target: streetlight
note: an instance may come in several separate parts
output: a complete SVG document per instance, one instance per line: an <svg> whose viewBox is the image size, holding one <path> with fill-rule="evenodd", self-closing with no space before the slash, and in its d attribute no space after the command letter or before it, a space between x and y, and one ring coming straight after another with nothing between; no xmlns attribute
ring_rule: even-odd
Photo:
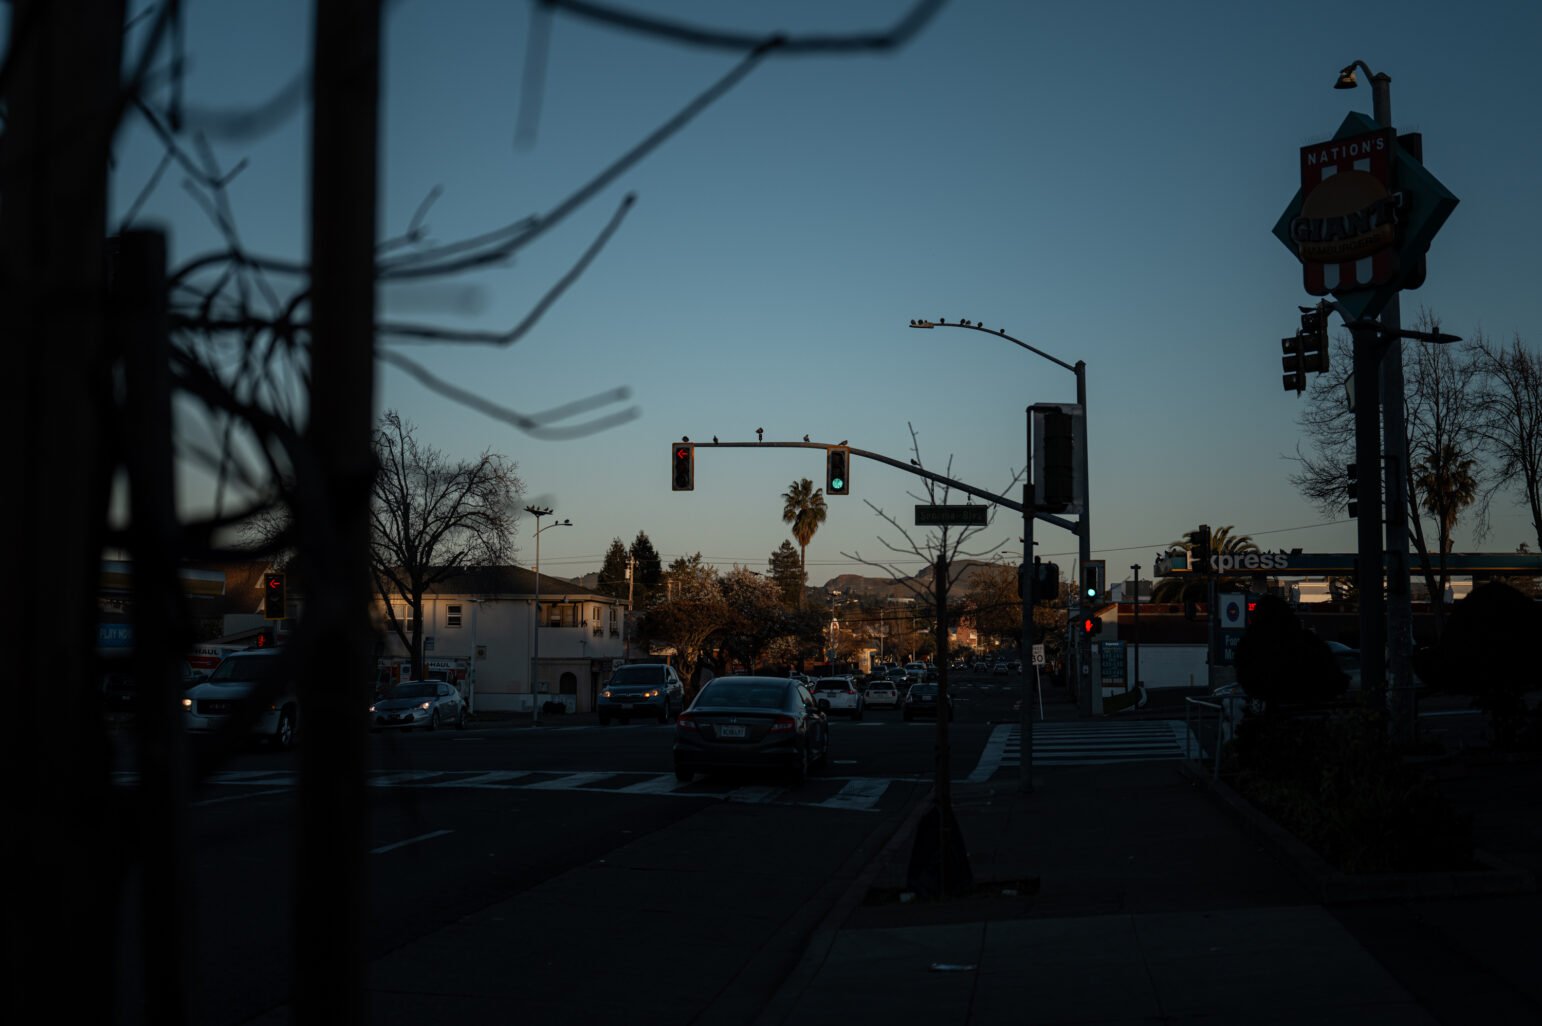
<svg viewBox="0 0 1542 1026"><path fill-rule="evenodd" d="M1359 446L1367 451L1357 453L1357 464L1375 466L1374 457L1384 454L1382 487L1385 499L1386 605L1385 652L1380 622L1370 626L1362 620L1362 674L1370 689L1384 687L1386 669L1391 671L1397 727L1406 739L1412 740L1417 708L1408 659L1412 646L1412 616L1409 580L1409 543L1407 525L1407 442L1399 297L1395 292L1379 316L1385 348L1373 357L1371 340L1355 339L1355 351L1368 350L1357 363L1381 360L1382 454L1375 453L1369 445ZM1369 557L1382 546L1375 504L1361 503L1360 548L1362 565L1360 587L1365 618L1378 617L1382 585L1381 560ZM1390 76L1374 71L1358 58L1341 70L1333 88L1343 90L1357 88L1356 70L1363 70L1371 83L1374 120L1384 129L1392 128ZM1375 406L1375 393L1368 390L1368 405Z"/></svg>
<svg viewBox="0 0 1542 1026"><path fill-rule="evenodd" d="M538 685L539 634L541 613L540 608L540 536L543 531L562 526L572 526L570 519L554 521L544 527L540 525L540 518L553 513L552 509L543 507L527 506L524 511L536 518L537 526L535 533L536 549L535 576L535 596L532 634L531 685L533 724L540 725L540 709L537 697Z"/></svg>
<svg viewBox="0 0 1542 1026"><path fill-rule="evenodd" d="M937 322L922 319L910 321L910 327L930 329L939 326L975 330L1010 342L1073 373L1076 379L1076 401L1083 411L1084 438L1076 456L1081 508L1076 527L1079 563L1083 568L1090 563L1090 486L1088 478L1088 460L1085 436L1087 408L1085 362L1068 363L1007 334L1002 327L992 331L981 324L962 320L950 325L944 318ZM1021 652L1023 697L1022 704L1022 736L1020 790L1031 790L1032 735L1031 724L1031 697L1028 692L1027 658L1031 652L1033 621L1033 590L1031 573L1033 552L1033 524L1032 491L1025 485L1022 587L1023 604ZM1089 711L1096 715L1102 712L1101 686L1092 688L1090 674L1090 637L1081 633L1076 649L1081 688L1086 691ZM1031 427L1025 434L1027 441L1027 466L1032 467Z"/></svg>

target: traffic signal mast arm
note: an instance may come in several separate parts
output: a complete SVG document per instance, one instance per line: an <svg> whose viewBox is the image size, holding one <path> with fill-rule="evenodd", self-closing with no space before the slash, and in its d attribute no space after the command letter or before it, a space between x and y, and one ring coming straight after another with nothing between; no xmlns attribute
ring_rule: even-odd
<svg viewBox="0 0 1542 1026"><path fill-rule="evenodd" d="M843 447L851 454L883 463L916 476L937 482L1019 513L1024 511L1023 503L989 491L878 453L850 446L842 446L834 443L804 442L732 442L715 441L688 443L698 448L720 447L759 448L781 447L826 450ZM1074 533L1078 532L1076 523L1048 513L1036 512L1035 518Z"/></svg>

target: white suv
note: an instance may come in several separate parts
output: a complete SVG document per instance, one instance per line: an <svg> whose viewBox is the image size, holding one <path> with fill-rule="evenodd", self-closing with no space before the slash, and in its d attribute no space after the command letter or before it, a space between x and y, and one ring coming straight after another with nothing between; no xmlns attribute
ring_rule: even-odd
<svg viewBox="0 0 1542 1026"><path fill-rule="evenodd" d="M818 706L829 713L844 713L849 715L855 720L861 720L865 705L864 698L855 685L854 679L848 676L823 677L816 680L812 689L813 695Z"/></svg>

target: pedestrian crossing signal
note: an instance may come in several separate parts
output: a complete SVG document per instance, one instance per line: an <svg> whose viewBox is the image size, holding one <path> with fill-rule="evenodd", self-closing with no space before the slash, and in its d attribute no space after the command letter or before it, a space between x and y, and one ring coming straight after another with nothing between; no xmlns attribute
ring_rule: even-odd
<svg viewBox="0 0 1542 1026"><path fill-rule="evenodd" d="M1083 634L1089 636L1101 634L1102 630L1102 622L1101 617L1093 616L1088 616L1083 618L1082 623Z"/></svg>
<svg viewBox="0 0 1542 1026"><path fill-rule="evenodd" d="M672 447L672 491L689 491L694 489L694 446L687 443L675 443Z"/></svg>

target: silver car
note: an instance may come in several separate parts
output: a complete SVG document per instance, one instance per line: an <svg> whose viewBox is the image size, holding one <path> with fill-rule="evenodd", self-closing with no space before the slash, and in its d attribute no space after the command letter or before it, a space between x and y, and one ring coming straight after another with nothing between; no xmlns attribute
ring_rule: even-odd
<svg viewBox="0 0 1542 1026"><path fill-rule="evenodd" d="M432 730L451 725L458 729L464 729L465 707L457 688L450 684L439 680L402 682L389 689L370 707L371 727L376 730L391 728L411 729L417 727Z"/></svg>
<svg viewBox="0 0 1542 1026"><path fill-rule="evenodd" d="M291 748L296 742L300 725L299 708L292 677L282 649L251 649L227 655L206 679L185 691L182 701L185 729L192 734L222 731L233 717L250 718L252 733L281 749Z"/></svg>

